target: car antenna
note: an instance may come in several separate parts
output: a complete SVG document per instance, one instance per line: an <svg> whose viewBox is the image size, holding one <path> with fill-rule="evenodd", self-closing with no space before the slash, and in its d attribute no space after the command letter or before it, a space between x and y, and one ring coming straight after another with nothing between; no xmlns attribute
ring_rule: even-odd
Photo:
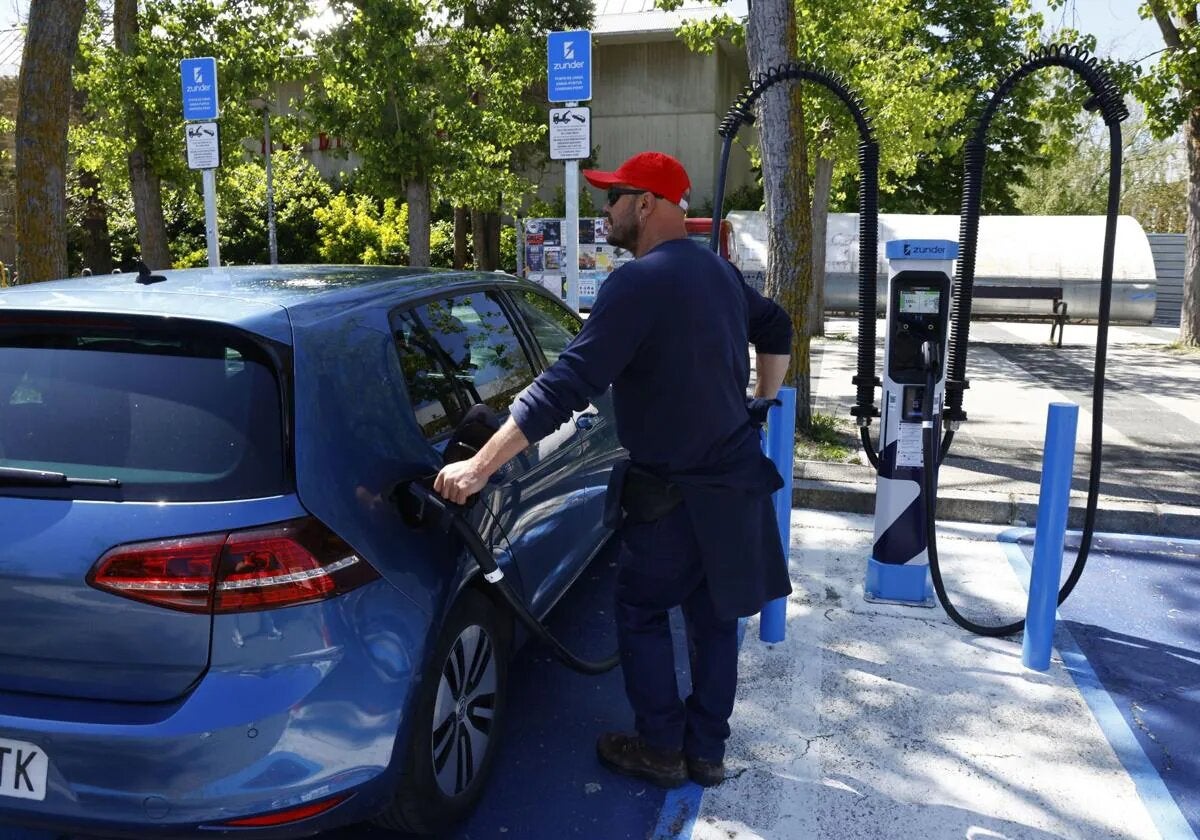
<svg viewBox="0 0 1200 840"><path fill-rule="evenodd" d="M150 270L143 261L137 259L136 263L138 274L136 282L143 285L147 285L167 280L166 276L152 274Z"/></svg>

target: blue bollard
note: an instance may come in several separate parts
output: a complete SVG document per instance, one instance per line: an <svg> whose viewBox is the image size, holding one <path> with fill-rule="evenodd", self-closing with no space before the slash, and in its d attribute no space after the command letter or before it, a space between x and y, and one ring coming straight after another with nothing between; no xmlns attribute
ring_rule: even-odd
<svg viewBox="0 0 1200 840"><path fill-rule="evenodd" d="M772 407L768 415L766 439L766 453L778 470L784 482L783 487L772 496L785 557L788 557L790 541L790 519L792 503L795 425L796 391L790 387L782 387L777 395L782 405ZM760 615L760 640L769 643L780 643L785 639L786 619L786 598L777 598L764 605Z"/></svg>
<svg viewBox="0 0 1200 840"><path fill-rule="evenodd" d="M1069 403L1051 403L1048 413L1034 549L1024 636L1022 661L1027 668L1045 672L1049 666L1055 627L1055 620L1067 521L1079 406Z"/></svg>

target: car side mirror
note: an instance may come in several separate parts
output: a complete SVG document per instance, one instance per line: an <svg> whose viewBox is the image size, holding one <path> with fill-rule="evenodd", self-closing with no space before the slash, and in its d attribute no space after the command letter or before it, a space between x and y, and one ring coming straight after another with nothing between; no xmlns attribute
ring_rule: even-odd
<svg viewBox="0 0 1200 840"><path fill-rule="evenodd" d="M487 404L479 403L472 406L466 413L452 434L443 453L446 464L468 459L476 454L499 429L501 424L496 412Z"/></svg>

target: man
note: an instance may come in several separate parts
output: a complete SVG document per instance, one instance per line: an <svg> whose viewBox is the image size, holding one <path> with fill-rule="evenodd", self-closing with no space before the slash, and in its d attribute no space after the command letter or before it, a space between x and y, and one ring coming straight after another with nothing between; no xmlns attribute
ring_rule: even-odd
<svg viewBox="0 0 1200 840"><path fill-rule="evenodd" d="M636 259L613 272L600 289L589 318L567 350L513 402L510 418L474 458L445 466L435 481L436 491L459 504L484 487L489 476L528 445L546 436L612 385L618 437L631 458L614 469L607 502L607 520L619 532L616 619L626 693L635 714L636 734L605 733L597 741L598 758L610 769L672 788L690 779L708 787L724 779L723 757L737 685L737 617L757 613L764 602L790 593L789 577L769 497L783 482L760 448L759 425L747 409L748 343L755 343L758 409L778 392L789 362L791 325L785 311L750 288L731 264L687 237L684 219L691 184L681 163L666 154L644 151L611 172L584 171L591 185L607 190L608 243L631 251ZM688 632L693 690L685 705L678 697L668 610L681 605Z"/></svg>

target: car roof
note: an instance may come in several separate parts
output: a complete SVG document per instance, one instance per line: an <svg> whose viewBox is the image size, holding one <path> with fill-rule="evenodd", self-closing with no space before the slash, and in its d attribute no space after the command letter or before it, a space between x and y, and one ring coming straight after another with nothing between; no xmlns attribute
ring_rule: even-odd
<svg viewBox="0 0 1200 840"><path fill-rule="evenodd" d="M217 321L273 335L281 331L267 327L274 320L285 324L289 313L314 322L349 305L363 305L385 296L390 300L421 297L431 293L489 285L507 285L517 288L541 288L534 284L506 274L388 266L286 265L278 266L247 266L156 271L165 280L143 285L132 272L75 278L0 288L0 319L6 310L40 310L154 315Z"/></svg>

